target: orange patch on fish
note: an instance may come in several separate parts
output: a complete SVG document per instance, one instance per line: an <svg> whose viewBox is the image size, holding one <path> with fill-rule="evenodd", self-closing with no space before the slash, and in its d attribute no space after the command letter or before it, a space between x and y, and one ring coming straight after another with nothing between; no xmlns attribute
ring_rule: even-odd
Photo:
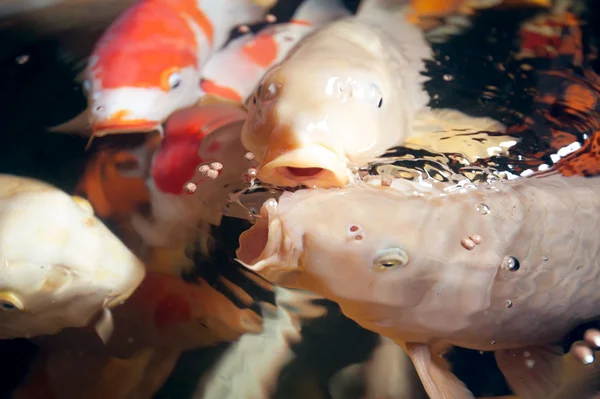
<svg viewBox="0 0 600 399"><path fill-rule="evenodd" d="M192 313L188 301L180 294L170 293L160 300L157 305L154 314L154 320L156 325L160 327L162 326L174 324L187 321L191 319Z"/></svg>
<svg viewBox="0 0 600 399"><path fill-rule="evenodd" d="M175 1L167 3L159 1L141 1L122 14L108 29L99 41L92 55L92 59L97 59L97 63L92 63L90 71L93 78L100 81L103 89L131 86L141 88L159 87L163 72L172 67L198 66L197 52L198 44L194 33L185 17L185 8L176 6L182 1ZM212 27L209 33L212 38Z"/></svg>
<svg viewBox="0 0 600 399"><path fill-rule="evenodd" d="M122 177L117 168L119 162L123 162L129 159L135 161L134 156L124 151L116 153L109 151L104 151L97 154L88 164L75 190L75 194L84 196L89 200L98 216L102 218L121 217L128 215L139 205L149 203L149 193L144 180L139 178Z"/></svg>
<svg viewBox="0 0 600 399"><path fill-rule="evenodd" d="M276 60L278 53L278 49L276 41L273 39L272 35L264 34L259 34L254 40L243 46L243 53L256 64L266 68L272 65Z"/></svg>
<svg viewBox="0 0 600 399"><path fill-rule="evenodd" d="M211 80L202 79L200 83L200 87L205 93L214 95L218 96L235 101L240 102L240 104L243 100L240 94L234 90L230 88L223 86L219 85Z"/></svg>

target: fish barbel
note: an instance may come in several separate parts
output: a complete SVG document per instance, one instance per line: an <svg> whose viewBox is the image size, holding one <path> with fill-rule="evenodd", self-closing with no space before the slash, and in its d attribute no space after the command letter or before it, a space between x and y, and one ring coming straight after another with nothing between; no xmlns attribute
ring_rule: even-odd
<svg viewBox="0 0 600 399"><path fill-rule="evenodd" d="M562 353L551 346L578 325L600 316L598 223L600 216L600 179L551 175L465 189L461 192L449 193L434 185L428 188L411 181L395 179L391 187L365 183L338 189L302 190L282 195L278 203L271 198L264 204L257 224L242 234L237 255L241 263L275 283L288 287L306 289L339 303L343 312L365 328L391 338L407 349L431 398L473 398L472 394L441 364L434 352L452 346L495 352L497 362L512 389L525 399L562 395Z"/></svg>

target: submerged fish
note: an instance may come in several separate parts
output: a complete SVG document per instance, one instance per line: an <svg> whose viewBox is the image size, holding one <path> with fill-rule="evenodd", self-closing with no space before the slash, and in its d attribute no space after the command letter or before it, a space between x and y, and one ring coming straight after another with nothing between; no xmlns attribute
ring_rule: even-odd
<svg viewBox="0 0 600 399"><path fill-rule="evenodd" d="M303 37L336 19L350 15L349 11L340 0L305 0L298 8L289 22L266 26L256 34L248 33L232 41L223 49L215 53L202 72L203 78L200 86L206 94L212 94L240 102L244 102L254 89L266 71L275 64L281 61L287 54Z"/></svg>
<svg viewBox="0 0 600 399"><path fill-rule="evenodd" d="M162 122L174 111L195 104L201 96L200 81L202 69L214 51L225 44L232 28L243 23L258 22L275 2L274 0L228 0L209 2L199 2L195 0L140 0L120 16L104 33L96 45L89 59L83 85L88 97L88 109L72 121L52 129L56 131L70 130L74 126L79 130L82 121L91 123L95 138L110 134L159 130Z"/></svg>
<svg viewBox="0 0 600 399"><path fill-rule="evenodd" d="M579 384L588 394L600 388L598 370L578 371L566 377L563 372L561 350L552 346L576 326L600 316L597 276L600 271L598 237L597 233L600 211L600 179L554 174L540 178L524 178L495 185L466 187L461 192L447 193L436 184L428 188L414 182L397 178L389 188L374 184L353 185L339 189L301 190L281 196L278 204L273 198L264 204L257 224L242 235L237 255L241 262L271 281L287 287L308 289L338 303L345 314L365 328L391 338L407 350L431 398L473 398L472 394L446 367L436 353L452 345L479 350L494 351L498 365L515 393L526 399L567 397L572 378L579 378Z"/></svg>
<svg viewBox="0 0 600 399"><path fill-rule="evenodd" d="M343 186L352 177L347 167L351 164L361 165L390 148L408 141L430 147L432 143L442 141L448 152L458 152L470 141L472 157L490 157L490 148L497 148L500 143L510 141L511 137L499 135L490 138L491 146L452 132L440 136L440 132L466 127L475 130L504 132L505 126L488 118L472 118L457 111L433 110L428 108L429 97L423 86L425 80L425 60L432 58L432 51L421 30L406 20L406 1L364 0L356 15L335 21L301 41L282 62L267 72L248 104L249 114L241 136L244 146L254 153L259 164L257 178L266 183L285 186L302 185L320 187ZM437 141L430 137L436 132Z"/></svg>
<svg viewBox="0 0 600 399"><path fill-rule="evenodd" d="M25 338L54 334L65 328L86 326L101 311L107 312L127 299L138 286L145 275L144 265L94 215L93 207L87 201L79 197L71 197L54 186L33 179L0 174L0 339Z"/></svg>

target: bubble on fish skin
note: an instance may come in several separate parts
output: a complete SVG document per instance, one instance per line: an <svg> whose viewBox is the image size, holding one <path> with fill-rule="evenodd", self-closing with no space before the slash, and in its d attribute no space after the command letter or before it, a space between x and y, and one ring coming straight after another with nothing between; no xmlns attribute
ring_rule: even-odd
<svg viewBox="0 0 600 399"><path fill-rule="evenodd" d="M257 174L257 169L255 168L249 168L247 171L248 178L249 177L253 179L256 178Z"/></svg>
<svg viewBox="0 0 600 399"><path fill-rule="evenodd" d="M265 87L261 87L259 92L259 96L261 100L261 101L266 102L271 101L278 97L279 94L282 86L278 83L272 82Z"/></svg>
<svg viewBox="0 0 600 399"><path fill-rule="evenodd" d="M98 112L103 112L105 110L104 106L100 106L102 105L98 106L97 105L96 110Z"/></svg>
<svg viewBox="0 0 600 399"><path fill-rule="evenodd" d="M496 341L491 341L491 344L494 345L496 344Z"/></svg>
<svg viewBox="0 0 600 399"><path fill-rule="evenodd" d="M213 162L209 164L209 166L212 170L219 171L223 169L223 164L219 162Z"/></svg>
<svg viewBox="0 0 600 399"><path fill-rule="evenodd" d="M271 14L267 14L265 17L265 21L268 23L273 23L277 22L277 17L275 15Z"/></svg>
<svg viewBox="0 0 600 399"><path fill-rule="evenodd" d="M506 301L505 307L507 308L511 308L513 305L512 299L511 301L510 299Z"/></svg>
<svg viewBox="0 0 600 399"><path fill-rule="evenodd" d="M353 96L353 88L350 82L339 80L336 83L336 94L337 98L341 100L345 100Z"/></svg>
<svg viewBox="0 0 600 399"><path fill-rule="evenodd" d="M476 245L471 239L467 238L463 238L460 243L465 249L469 250L469 251L474 249Z"/></svg>
<svg viewBox="0 0 600 399"><path fill-rule="evenodd" d="M502 268L509 271L515 271L519 270L520 266L519 260L514 257L508 255L503 258L501 265Z"/></svg>
<svg viewBox="0 0 600 399"><path fill-rule="evenodd" d="M238 26L238 32L243 33L247 33L251 30L250 29L248 25L242 25Z"/></svg>
<svg viewBox="0 0 600 399"><path fill-rule="evenodd" d="M245 159L249 161L251 161L255 159L255 154L252 152L247 152L244 156Z"/></svg>
<svg viewBox="0 0 600 399"><path fill-rule="evenodd" d="M184 188L184 192L190 194L196 193L195 192L197 188L197 185L192 182L189 182L185 184Z"/></svg>
<svg viewBox="0 0 600 399"><path fill-rule="evenodd" d="M24 55L17 56L15 60L17 64L22 65L28 62L30 58L30 56L26 54L22 54Z"/></svg>
<svg viewBox="0 0 600 399"><path fill-rule="evenodd" d="M531 359L526 359L525 361L526 367L529 367L527 368L532 369L535 365L535 360Z"/></svg>
<svg viewBox="0 0 600 399"><path fill-rule="evenodd" d="M546 256L543 256L542 258L544 262L548 261L550 259Z"/></svg>
<svg viewBox="0 0 600 399"><path fill-rule="evenodd" d="M204 175L205 174L210 170L210 167L207 165L202 165L198 168L198 172L199 172Z"/></svg>

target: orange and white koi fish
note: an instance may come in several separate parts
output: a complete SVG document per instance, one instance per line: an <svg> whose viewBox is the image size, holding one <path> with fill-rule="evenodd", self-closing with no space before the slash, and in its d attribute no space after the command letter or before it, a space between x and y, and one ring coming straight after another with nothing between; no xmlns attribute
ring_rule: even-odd
<svg viewBox="0 0 600 399"><path fill-rule="evenodd" d="M25 382L14 394L14 398L79 398L84 391L87 398L123 398L127 397L150 398L154 396L172 372L179 357L185 351L236 340L245 333L258 333L263 329L260 316L248 308L240 307L201 278L191 284L178 277L150 272L146 276L137 290L115 314L115 333L108 345L101 345L90 332L84 329L75 329L38 341L41 346L41 352ZM246 292L240 289L240 295L249 296Z"/></svg>
<svg viewBox="0 0 600 399"><path fill-rule="evenodd" d="M53 129L59 131L80 128L83 121L92 127L93 138L112 134L159 130L161 125L173 111L195 104L202 95L200 84L201 71L213 52L225 44L232 28L241 24L259 22L276 0L140 0L119 17L105 32L97 43L89 59L83 84L88 98L88 109L72 121Z"/></svg>
<svg viewBox="0 0 600 399"><path fill-rule="evenodd" d="M337 19L351 15L349 11L340 0L306 0L299 6L290 22L266 26L258 34L248 33L234 40L213 56L204 69L201 87L206 94L217 95L235 101L244 102L254 89L266 71L275 64L281 61L294 46L306 35Z"/></svg>
<svg viewBox="0 0 600 399"><path fill-rule="evenodd" d="M430 98L424 88L425 60L432 58L432 51L421 30L407 21L405 1L396 0L391 2L384 0L364 0L356 15L335 21L301 41L283 61L266 73L248 104L248 116L242 132L242 141L247 149L254 153L259 164L258 177L261 181L276 185L320 187L343 186L354 177L349 168L352 164L360 165L383 153L389 148L409 141L429 149L461 153L466 146L473 158L484 158L506 151L501 143L514 142L511 137L500 135L478 142L456 134L448 141L446 132L467 127L476 131L504 132L505 126L489 118L473 118L454 110L432 110L427 107Z"/></svg>

